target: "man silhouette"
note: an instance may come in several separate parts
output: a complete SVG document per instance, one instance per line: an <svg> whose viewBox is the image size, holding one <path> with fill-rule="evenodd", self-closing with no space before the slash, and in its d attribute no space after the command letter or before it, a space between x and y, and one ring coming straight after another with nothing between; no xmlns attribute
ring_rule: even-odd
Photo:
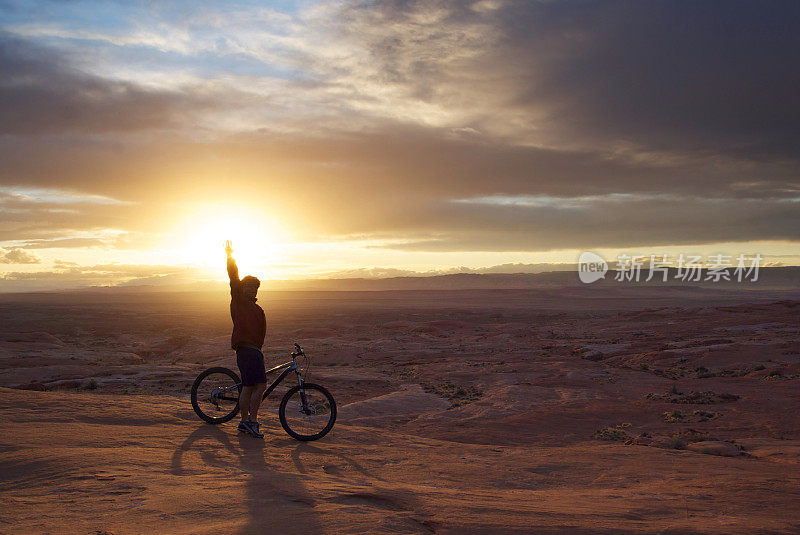
<svg viewBox="0 0 800 535"><path fill-rule="evenodd" d="M266 331L266 321L263 309L256 302L260 281L256 277L247 276L240 280L236 263L232 256L233 250L230 241L226 241L227 269L230 281L231 295L230 311L233 323L231 342L232 348L236 351L237 363L242 378L242 388L239 398L239 404L242 418L238 426L239 431L248 433L257 438L263 437L259 430L257 419L258 412L266 386L266 379L264 359L261 349L263 345Z"/></svg>

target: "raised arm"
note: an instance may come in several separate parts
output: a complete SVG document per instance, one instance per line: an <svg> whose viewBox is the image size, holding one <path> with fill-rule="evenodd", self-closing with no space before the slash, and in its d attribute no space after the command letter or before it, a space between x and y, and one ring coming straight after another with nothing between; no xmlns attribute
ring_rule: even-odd
<svg viewBox="0 0 800 535"><path fill-rule="evenodd" d="M232 256L233 251L230 240L227 240L225 246L225 250L227 257L227 270L229 275L232 298L238 296L241 292L241 283L238 272L238 268L234 259Z"/></svg>

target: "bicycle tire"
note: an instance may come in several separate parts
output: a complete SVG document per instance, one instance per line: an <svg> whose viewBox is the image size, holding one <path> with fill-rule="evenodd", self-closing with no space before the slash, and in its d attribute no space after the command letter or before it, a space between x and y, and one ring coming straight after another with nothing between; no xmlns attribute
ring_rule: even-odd
<svg viewBox="0 0 800 535"><path fill-rule="evenodd" d="M238 397L242 389L241 381L237 374L233 371L227 368L221 367L214 367L203 371L195 380L191 389L191 403L196 414L203 420L211 424L220 424L232 420L239 412L239 408ZM227 413L220 417L215 417L210 415L201 408L198 398L198 391L204 380L212 374L221 374L226 375L233 380L233 384L239 385L236 390L237 400L234 407Z"/></svg>
<svg viewBox="0 0 800 535"><path fill-rule="evenodd" d="M337 414L336 404L332 395L323 387L319 385L311 383L304 383L303 387L305 391L311 391L315 390L322 394L327 400L329 409L329 418L327 424L319 432L312 434L302 434L293 429L291 425L287 422L286 411L287 405L295 394L299 392L300 386L295 386L288 390L282 399L279 409L279 416L280 422L285 431L292 437L300 441L310 441L317 440L325 436L332 428L335 422Z"/></svg>

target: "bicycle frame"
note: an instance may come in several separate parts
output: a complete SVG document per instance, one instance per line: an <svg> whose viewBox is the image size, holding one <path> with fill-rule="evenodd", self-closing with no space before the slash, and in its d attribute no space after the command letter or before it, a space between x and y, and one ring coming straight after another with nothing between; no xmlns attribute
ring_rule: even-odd
<svg viewBox="0 0 800 535"><path fill-rule="evenodd" d="M305 391L303 387L303 379L295 358L296 354L292 354L293 360L276 366L266 371L265 374L268 375L279 370L284 370L276 379L265 391L262 397L262 401L279 385L288 374L294 371L297 377L302 404L305 408L307 402ZM225 394L233 389L237 389L241 386L241 382L236 384L219 390L212 393L211 398L214 403L218 400L238 401L238 396L235 398L226 397Z"/></svg>
<svg viewBox="0 0 800 535"><path fill-rule="evenodd" d="M263 382L259 381L258 388L262 397L256 403L265 400L293 372L297 378L297 384L290 384L280 390L279 394L280 400L277 413L281 426L292 437L300 441L318 440L327 434L332 428L336 420L337 412L335 400L328 390L321 385L306 381L310 375L311 362L298 343L294 343L295 351L291 352L288 360L261 372L270 377L269 381L264 377ZM242 408L239 403L243 386L242 380L234 370L221 366L215 366L205 370L198 375L191 388L191 403L195 412L201 419L210 424L222 424L236 417ZM298 356L307 358L302 364L296 361ZM247 393L252 393L255 387L248 386ZM256 436L260 435L256 432L252 432ZM245 430L243 425L239 430Z"/></svg>
<svg viewBox="0 0 800 535"><path fill-rule="evenodd" d="M303 384L302 375L294 358L291 362L287 362L276 366L266 371L267 375L282 369L284 370L276 379L265 391L262 397L262 401L275 389L290 372L295 371L301 391L301 398L305 398L305 394L302 388ZM305 399L303 399L303 403L305 403Z"/></svg>

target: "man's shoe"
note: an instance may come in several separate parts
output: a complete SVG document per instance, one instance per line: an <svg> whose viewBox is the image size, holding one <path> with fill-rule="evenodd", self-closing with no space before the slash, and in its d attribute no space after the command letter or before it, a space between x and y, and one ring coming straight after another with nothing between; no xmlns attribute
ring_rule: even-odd
<svg viewBox="0 0 800 535"><path fill-rule="evenodd" d="M244 426L247 428L247 432L253 436L257 438L263 438L263 434L259 430L259 424L260 423L248 420L243 422Z"/></svg>
<svg viewBox="0 0 800 535"><path fill-rule="evenodd" d="M240 432L249 432L247 427L245 425L244 421L240 421L237 427L237 430Z"/></svg>

